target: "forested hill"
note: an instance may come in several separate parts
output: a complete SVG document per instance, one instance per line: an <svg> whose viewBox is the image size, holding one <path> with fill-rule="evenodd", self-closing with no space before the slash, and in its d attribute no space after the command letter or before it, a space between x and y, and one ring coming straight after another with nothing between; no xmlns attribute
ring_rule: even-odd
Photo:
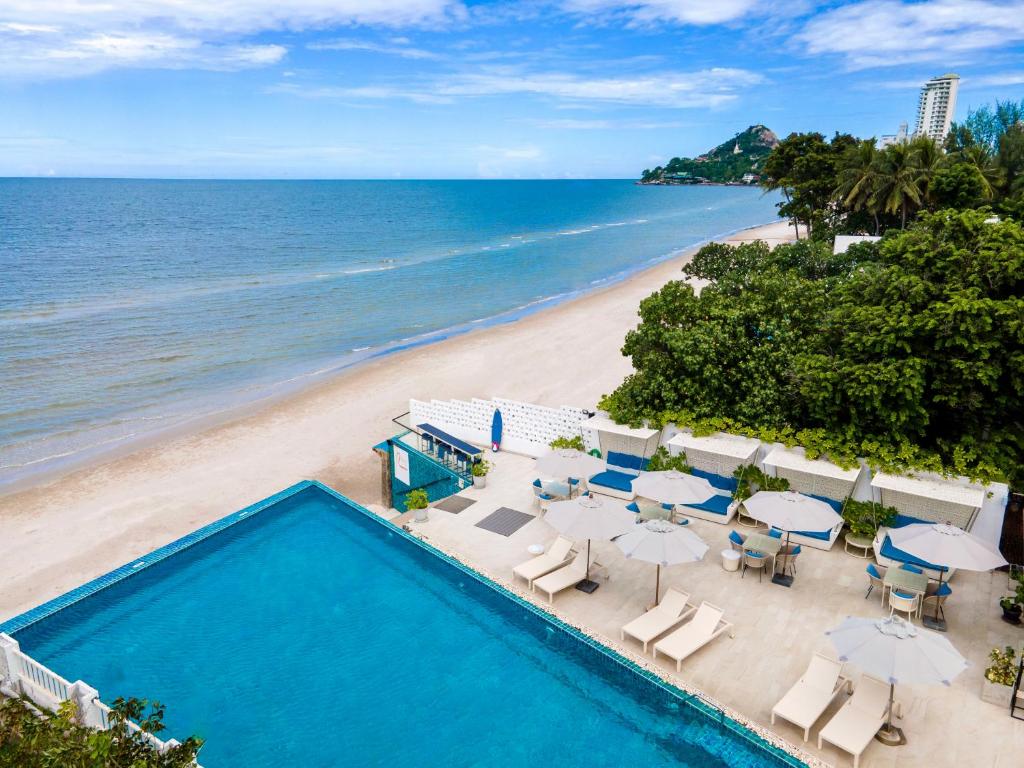
<svg viewBox="0 0 1024 768"><path fill-rule="evenodd" d="M758 124L750 127L706 153L695 158L674 158L665 166L644 170L640 182L644 184L679 184L710 183L757 183L763 162L778 143L776 135L764 125ZM744 178L749 173L758 178Z"/></svg>

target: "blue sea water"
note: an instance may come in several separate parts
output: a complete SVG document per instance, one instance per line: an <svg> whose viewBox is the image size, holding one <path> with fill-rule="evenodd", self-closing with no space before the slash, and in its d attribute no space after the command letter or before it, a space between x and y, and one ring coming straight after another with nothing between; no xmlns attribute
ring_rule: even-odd
<svg viewBox="0 0 1024 768"><path fill-rule="evenodd" d="M612 659L314 485L14 634L25 651L69 680L82 679L97 688L105 700L132 695L156 699L167 706L167 737L198 735L208 740L199 757L205 768L266 768L284 766L450 766L600 768L673 765L682 768L768 768L786 764L761 742L747 738Z"/></svg>
<svg viewBox="0 0 1024 768"><path fill-rule="evenodd" d="M158 430L296 387L370 356L519 316L610 282L708 238L774 219L774 199L747 187L639 187L627 181L312 181L192 181L0 179L0 485Z"/></svg>

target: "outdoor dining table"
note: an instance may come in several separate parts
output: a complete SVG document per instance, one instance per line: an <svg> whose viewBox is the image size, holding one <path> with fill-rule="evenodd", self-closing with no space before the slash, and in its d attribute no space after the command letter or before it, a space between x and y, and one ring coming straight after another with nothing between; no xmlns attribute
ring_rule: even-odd
<svg viewBox="0 0 1024 768"><path fill-rule="evenodd" d="M752 533L746 537L743 546L744 550L759 553L773 558L773 571L774 569L775 557L781 549L783 543L781 539L764 534L758 533Z"/></svg>
<svg viewBox="0 0 1024 768"><path fill-rule="evenodd" d="M921 595L918 612L920 614L924 596L926 594L929 580L927 574L910 571L897 566L888 567L882 583L891 590L896 589Z"/></svg>

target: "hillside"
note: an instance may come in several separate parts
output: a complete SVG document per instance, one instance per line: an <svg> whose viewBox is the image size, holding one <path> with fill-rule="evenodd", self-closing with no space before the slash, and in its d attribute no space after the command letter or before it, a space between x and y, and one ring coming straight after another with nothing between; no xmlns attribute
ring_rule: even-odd
<svg viewBox="0 0 1024 768"><path fill-rule="evenodd" d="M644 171L639 183L646 184L750 183L755 183L759 180L746 174L757 176L764 160L778 143L776 135L764 125L758 124L750 127L706 153L695 158L673 158L666 166Z"/></svg>

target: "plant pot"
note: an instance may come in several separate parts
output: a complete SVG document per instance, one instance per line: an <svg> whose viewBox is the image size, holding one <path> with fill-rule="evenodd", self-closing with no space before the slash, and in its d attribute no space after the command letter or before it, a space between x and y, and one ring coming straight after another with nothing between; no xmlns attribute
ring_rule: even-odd
<svg viewBox="0 0 1024 768"><path fill-rule="evenodd" d="M1004 622L1015 625L1021 625L1021 620L1022 606L1019 604L1015 604L1009 608L1003 607L1002 609L1003 613L1002 618Z"/></svg>
<svg viewBox="0 0 1024 768"><path fill-rule="evenodd" d="M982 700L1005 708L1009 707L1012 690L1012 686L1004 685L993 683L986 678L983 681L981 695Z"/></svg>
<svg viewBox="0 0 1024 768"><path fill-rule="evenodd" d="M427 508L422 508L414 510L414 522L428 522L428 517Z"/></svg>
<svg viewBox="0 0 1024 768"><path fill-rule="evenodd" d="M473 486L476 488L486 488L486 476L473 476Z"/></svg>

